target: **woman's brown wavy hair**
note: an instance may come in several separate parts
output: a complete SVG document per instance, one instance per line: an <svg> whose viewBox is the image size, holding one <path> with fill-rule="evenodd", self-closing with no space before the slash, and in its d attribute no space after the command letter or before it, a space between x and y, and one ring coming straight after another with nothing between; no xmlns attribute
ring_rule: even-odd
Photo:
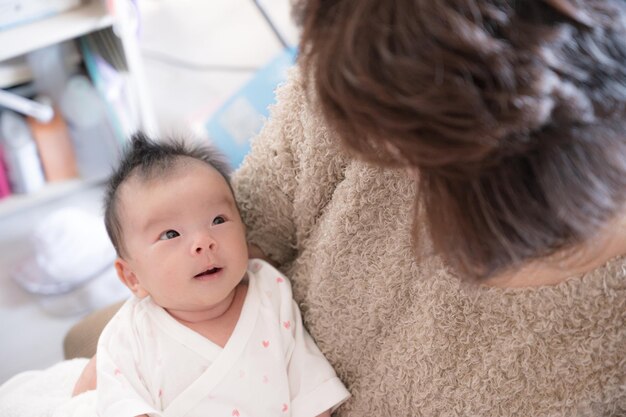
<svg viewBox="0 0 626 417"><path fill-rule="evenodd" d="M585 241L622 210L626 202L626 1L620 0L310 0L294 4L303 31L300 59L318 96L326 118L348 148L376 164L416 167L421 182L417 202L424 205L435 246L467 277L484 278L529 260L543 257Z"/></svg>

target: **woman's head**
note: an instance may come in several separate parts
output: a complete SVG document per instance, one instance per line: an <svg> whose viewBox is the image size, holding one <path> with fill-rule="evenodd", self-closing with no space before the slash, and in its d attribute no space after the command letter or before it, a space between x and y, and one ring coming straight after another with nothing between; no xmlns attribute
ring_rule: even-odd
<svg viewBox="0 0 626 417"><path fill-rule="evenodd" d="M303 29L302 58L305 69L310 73L325 116L350 150L376 163L412 167L420 174L420 199L429 218L434 242L466 275L483 278L507 268L583 242L620 211L626 200L626 3L622 0L401 0L390 2L375 0L310 0L296 6Z"/></svg>

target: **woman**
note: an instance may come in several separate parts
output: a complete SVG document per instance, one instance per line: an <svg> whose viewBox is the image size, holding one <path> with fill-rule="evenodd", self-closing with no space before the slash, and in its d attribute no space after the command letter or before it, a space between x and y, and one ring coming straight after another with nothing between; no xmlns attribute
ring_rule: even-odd
<svg viewBox="0 0 626 417"><path fill-rule="evenodd" d="M277 94L278 103L233 184L248 231L248 240L292 277L295 297L301 305L308 328L354 397L337 412L341 416L387 415L534 416L617 416L626 414L626 221L623 210L626 203L626 6L622 0L497 0L397 1L361 0L325 2L308 1L298 6L303 30L299 67ZM92 321L73 331L68 346L79 344Z"/></svg>

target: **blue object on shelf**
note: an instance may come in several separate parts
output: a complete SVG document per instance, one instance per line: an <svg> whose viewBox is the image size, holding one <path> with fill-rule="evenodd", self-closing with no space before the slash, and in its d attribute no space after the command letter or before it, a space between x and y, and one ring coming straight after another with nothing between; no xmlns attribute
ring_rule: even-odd
<svg viewBox="0 0 626 417"><path fill-rule="evenodd" d="M233 168L238 168L250 148L250 139L258 133L269 114L268 107L275 102L274 91L278 85L286 80L288 69L294 65L297 51L295 48L286 48L266 66L256 72L250 80L224 103L212 116L207 123L206 127L211 141L225 154Z"/></svg>

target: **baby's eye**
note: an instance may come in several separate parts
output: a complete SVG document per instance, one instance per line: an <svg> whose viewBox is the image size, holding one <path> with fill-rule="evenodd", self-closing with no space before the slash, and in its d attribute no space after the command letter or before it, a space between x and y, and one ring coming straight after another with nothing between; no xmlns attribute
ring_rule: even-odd
<svg viewBox="0 0 626 417"><path fill-rule="evenodd" d="M213 221L213 225L218 225L226 222L226 219L222 216L217 216Z"/></svg>
<svg viewBox="0 0 626 417"><path fill-rule="evenodd" d="M181 235L175 230L173 230L171 229L164 232L159 236L159 240L167 240L175 238Z"/></svg>

